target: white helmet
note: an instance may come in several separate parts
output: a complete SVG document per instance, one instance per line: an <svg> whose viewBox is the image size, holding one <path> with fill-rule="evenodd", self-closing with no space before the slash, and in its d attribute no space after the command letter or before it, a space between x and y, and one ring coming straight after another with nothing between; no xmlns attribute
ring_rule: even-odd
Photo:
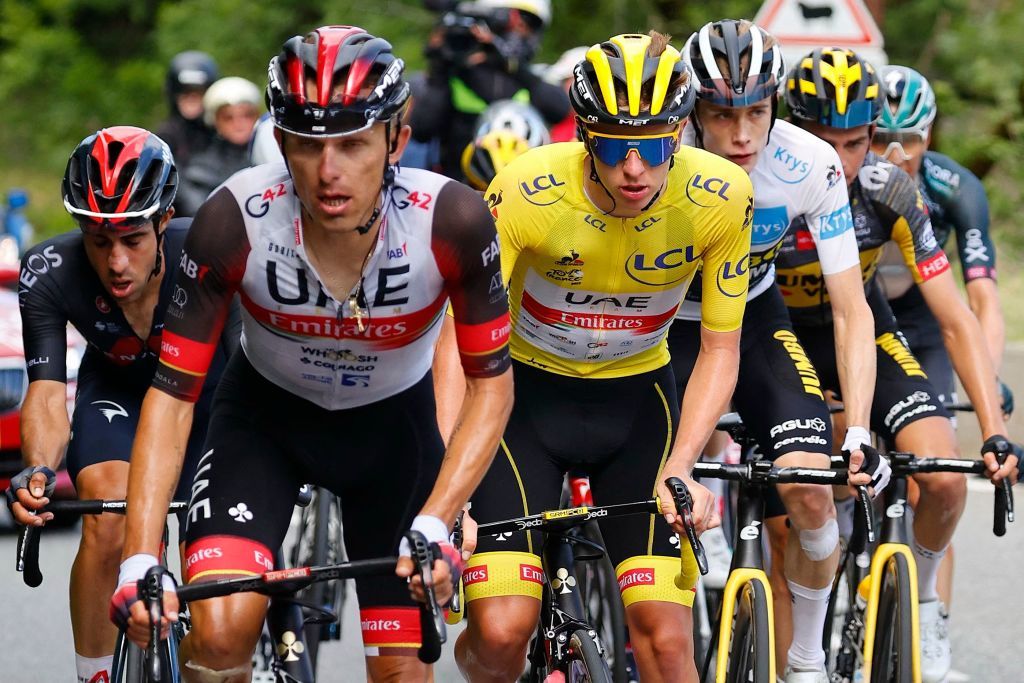
<svg viewBox="0 0 1024 683"><path fill-rule="evenodd" d="M204 120L207 125L212 127L215 123L216 112L223 106L242 104L251 104L258 109L262 106L263 98L260 89L252 82L240 77L225 77L214 82L206 91L203 97Z"/></svg>
<svg viewBox="0 0 1024 683"><path fill-rule="evenodd" d="M590 49L587 45L571 48L563 53L554 64L549 66L543 75L544 80L553 84L560 85L569 79L573 78L574 70L577 64L585 59L586 52Z"/></svg>
<svg viewBox="0 0 1024 683"><path fill-rule="evenodd" d="M530 148L550 143L550 136L549 131L542 117L536 109L528 104L506 99L493 102L482 112L477 120L476 140L493 131L508 131L527 141Z"/></svg>
<svg viewBox="0 0 1024 683"><path fill-rule="evenodd" d="M483 9L515 9L533 14L539 18L545 27L550 25L552 16L551 4L550 0L477 0L473 4L474 8Z"/></svg>
<svg viewBox="0 0 1024 683"><path fill-rule="evenodd" d="M265 113L260 118L254 128L249 148L249 158L251 166L284 161L283 156L274 134L274 122L269 113Z"/></svg>

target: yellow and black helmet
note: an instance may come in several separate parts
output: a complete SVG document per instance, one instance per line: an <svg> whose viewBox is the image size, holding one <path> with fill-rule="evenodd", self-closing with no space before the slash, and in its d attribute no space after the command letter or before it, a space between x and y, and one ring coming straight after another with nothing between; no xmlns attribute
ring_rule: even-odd
<svg viewBox="0 0 1024 683"><path fill-rule="evenodd" d="M660 54L650 55L651 35L623 34L591 47L574 69L574 82L570 90L570 100L576 113L584 123L599 123L640 127L679 123L688 116L694 105L696 93L689 68L675 48L666 44Z"/></svg>
<svg viewBox="0 0 1024 683"><path fill-rule="evenodd" d="M789 73L786 80L786 100L788 108L794 117L834 128L846 129L874 123L881 113L882 101L877 75L873 67L851 50L835 48L826 48L816 50L804 56Z"/></svg>
<svg viewBox="0 0 1024 683"><path fill-rule="evenodd" d="M477 190L482 191L486 189L497 173L519 156L532 148L527 139L509 130L498 129L489 132L469 143L462 153L461 166L468 183Z"/></svg>

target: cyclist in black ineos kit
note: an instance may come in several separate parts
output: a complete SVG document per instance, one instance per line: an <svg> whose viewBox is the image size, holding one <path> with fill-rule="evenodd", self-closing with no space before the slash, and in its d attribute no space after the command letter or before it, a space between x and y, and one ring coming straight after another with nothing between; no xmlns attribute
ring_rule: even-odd
<svg viewBox="0 0 1024 683"><path fill-rule="evenodd" d="M44 526L54 515L35 512L47 503L55 482L54 473L67 449L67 466L80 498L125 498L128 475L128 461L143 398L155 371L166 314L180 315L184 292L166 273L178 263L190 220L172 218L178 176L169 148L158 136L139 128L124 126L101 130L82 141L69 160L63 183L63 204L81 228L44 241L25 253L18 283L29 384L21 414L24 471L13 478L6 496L17 523ZM70 578L71 612L79 682L107 681L117 631L108 619L107 606L114 587L124 530L123 518L112 515L84 517L81 541ZM89 343L79 372L75 411L69 423L66 408L66 326L70 321ZM212 390L203 392L187 444L186 475L194 468L204 438ZM214 387L227 354L237 336L237 324L227 324L205 388ZM177 498L186 498L187 487L180 487Z"/></svg>

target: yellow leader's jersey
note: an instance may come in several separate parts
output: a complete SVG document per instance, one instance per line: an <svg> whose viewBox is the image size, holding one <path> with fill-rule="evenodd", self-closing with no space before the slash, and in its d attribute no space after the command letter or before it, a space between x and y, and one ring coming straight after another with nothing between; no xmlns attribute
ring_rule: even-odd
<svg viewBox="0 0 1024 683"><path fill-rule="evenodd" d="M617 218L603 213L590 202L584 191L585 148L580 142L537 147L518 158L498 174L484 195L496 220L501 244L502 275L508 286L512 326L511 355L519 361L563 375L593 378L627 377L661 367L670 360L664 337L697 269L703 272L702 324L711 331L728 332L740 328L746 299L753 195L750 179L738 165L703 150L685 146L678 152L665 189L652 208L636 218Z"/></svg>

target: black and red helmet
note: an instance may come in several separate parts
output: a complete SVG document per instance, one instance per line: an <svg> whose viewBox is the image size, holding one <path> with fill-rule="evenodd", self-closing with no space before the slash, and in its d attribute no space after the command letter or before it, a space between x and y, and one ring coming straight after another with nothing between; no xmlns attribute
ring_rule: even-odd
<svg viewBox="0 0 1024 683"><path fill-rule="evenodd" d="M345 135L367 129L376 122L386 122L399 115L409 98L410 88L403 78L404 62L393 54L391 43L356 26L324 26L304 36L294 36L283 45L281 53L270 61L266 95L267 105L278 128L298 135L321 137ZM314 84L315 100L307 98L306 82L311 80Z"/></svg>
<svg viewBox="0 0 1024 683"><path fill-rule="evenodd" d="M161 138L147 130L131 126L118 126L100 130L84 139L75 149L68 162L62 184L64 206L84 231L91 232L104 230L129 231L158 220L171 208L178 186L178 175L170 148Z"/></svg>

